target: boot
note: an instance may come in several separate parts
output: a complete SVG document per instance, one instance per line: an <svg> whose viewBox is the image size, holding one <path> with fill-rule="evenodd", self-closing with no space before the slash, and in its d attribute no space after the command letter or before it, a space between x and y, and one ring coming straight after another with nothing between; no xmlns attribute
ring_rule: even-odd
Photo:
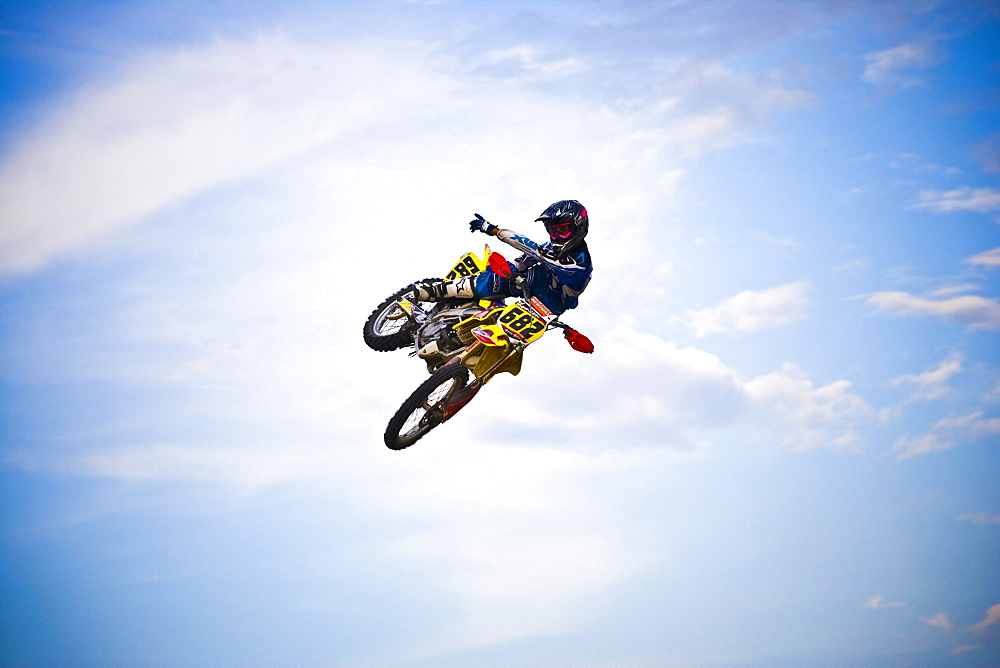
<svg viewBox="0 0 1000 668"><path fill-rule="evenodd" d="M473 286L473 277L465 277L454 280L423 282L414 283L412 287L413 291L411 299L418 301L431 302L449 298L472 299L476 297Z"/></svg>

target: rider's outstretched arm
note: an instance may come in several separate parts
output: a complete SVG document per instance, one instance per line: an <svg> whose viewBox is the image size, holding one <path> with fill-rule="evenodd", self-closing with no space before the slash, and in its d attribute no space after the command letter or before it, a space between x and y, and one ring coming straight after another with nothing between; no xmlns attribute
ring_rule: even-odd
<svg viewBox="0 0 1000 668"><path fill-rule="evenodd" d="M505 243L526 254L534 257L539 260L543 259L540 253L538 244L529 238L507 229L503 229L487 221L480 214L475 214L477 218L469 223L471 232L479 231L491 236L495 236Z"/></svg>
<svg viewBox="0 0 1000 668"><path fill-rule="evenodd" d="M505 243L526 254L534 257L540 260L542 259L539 249L539 245L529 238L508 229L498 229L495 235L499 239Z"/></svg>

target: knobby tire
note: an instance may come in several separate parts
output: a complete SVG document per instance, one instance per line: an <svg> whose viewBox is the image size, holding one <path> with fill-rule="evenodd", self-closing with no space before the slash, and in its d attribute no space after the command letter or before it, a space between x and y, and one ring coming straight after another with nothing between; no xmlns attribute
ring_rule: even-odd
<svg viewBox="0 0 1000 668"><path fill-rule="evenodd" d="M385 443L390 449L399 450L410 446L443 421L443 411L449 399L466 386L469 376L469 370L460 363L452 363L439 368L406 399L389 422L385 434Z"/></svg>
<svg viewBox="0 0 1000 668"><path fill-rule="evenodd" d="M406 347L413 343L412 328L412 322L404 315L398 304L398 300L411 290L411 286L405 286L383 301L368 317L363 328L363 334L365 343L374 350L384 352L395 350ZM426 282L441 280L436 278L429 278L421 280Z"/></svg>

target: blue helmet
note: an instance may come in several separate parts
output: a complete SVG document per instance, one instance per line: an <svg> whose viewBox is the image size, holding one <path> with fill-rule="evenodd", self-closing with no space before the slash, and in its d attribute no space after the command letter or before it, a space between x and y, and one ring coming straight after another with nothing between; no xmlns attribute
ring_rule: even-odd
<svg viewBox="0 0 1000 668"><path fill-rule="evenodd" d="M551 205L535 220L543 222L549 235L552 246L558 256L564 256L581 248L589 229L589 220L586 208L579 202L575 200L560 200Z"/></svg>

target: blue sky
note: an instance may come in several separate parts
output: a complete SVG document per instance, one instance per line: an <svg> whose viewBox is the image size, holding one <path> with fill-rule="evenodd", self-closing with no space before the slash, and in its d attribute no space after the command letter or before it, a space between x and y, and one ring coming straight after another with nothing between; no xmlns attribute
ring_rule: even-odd
<svg viewBox="0 0 1000 668"><path fill-rule="evenodd" d="M0 10L0 426L0 652L11 665L178 665L989 666L1000 661L1000 81L1000 10L989 2L343 2L6 2ZM406 451L390 452L380 441L386 421L426 373L412 358L367 350L360 337L361 322L386 295L412 280L437 275L485 239L466 232L472 213L537 238L535 218L552 200L578 198L591 212L595 279L567 321L595 340L597 353L581 357L554 337L534 345L520 377L498 379L456 418Z"/></svg>

